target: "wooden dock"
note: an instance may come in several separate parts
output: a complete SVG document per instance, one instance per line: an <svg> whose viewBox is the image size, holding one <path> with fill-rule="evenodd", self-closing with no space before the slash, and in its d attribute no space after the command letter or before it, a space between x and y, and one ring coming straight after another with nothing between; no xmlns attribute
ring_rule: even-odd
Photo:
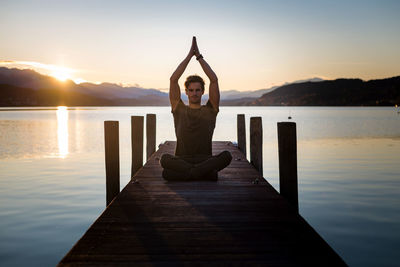
<svg viewBox="0 0 400 267"><path fill-rule="evenodd" d="M294 207L271 186L247 160L244 154L230 142L213 142L213 153L216 154L224 150L231 151L233 158L231 164L219 174L219 181L167 182L161 176L162 170L159 164L159 159L162 153L174 153L175 142L167 141L151 156L147 162L136 174L133 181L124 188L62 260L58 266L92 265L113 266L129 265L142 266L154 265L159 266L250 266L347 266L344 262L334 251L297 212L297 207Z"/></svg>

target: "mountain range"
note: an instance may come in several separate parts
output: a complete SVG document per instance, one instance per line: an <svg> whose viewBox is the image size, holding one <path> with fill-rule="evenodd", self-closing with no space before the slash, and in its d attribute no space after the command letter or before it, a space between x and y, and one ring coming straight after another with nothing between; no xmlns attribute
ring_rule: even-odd
<svg viewBox="0 0 400 267"><path fill-rule="evenodd" d="M57 106L61 105L74 106L160 106L169 105L168 93L154 88L145 88L120 85L112 83L93 84L88 82L77 84L70 80L62 82L50 76L43 75L33 70L0 67L0 106ZM252 91L244 91L230 90L221 92L221 105L241 106L246 105L335 105L393 105L399 103L399 82L400 76L386 79L366 81L355 79L324 80L319 78L314 78L287 83L269 88ZM186 94L182 94L182 100L187 100ZM208 99L208 95L204 94L204 100Z"/></svg>
<svg viewBox="0 0 400 267"><path fill-rule="evenodd" d="M400 104L400 76L395 77L365 81L359 79L340 79L323 81L314 83L312 82L307 82L295 84L290 84L280 87L272 92L265 94L245 105L272 106L392 106Z"/></svg>

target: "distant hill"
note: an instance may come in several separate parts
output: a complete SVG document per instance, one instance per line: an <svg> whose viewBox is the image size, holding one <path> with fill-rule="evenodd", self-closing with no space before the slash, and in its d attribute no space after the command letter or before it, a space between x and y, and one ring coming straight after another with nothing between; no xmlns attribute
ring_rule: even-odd
<svg viewBox="0 0 400 267"><path fill-rule="evenodd" d="M160 91L156 89L146 89L138 87L123 87L123 86L111 83L103 83L99 84L87 83L82 83L78 85L81 92L92 95L97 95L108 99L137 98L141 98L147 96L151 96L168 97L168 94Z"/></svg>
<svg viewBox="0 0 400 267"><path fill-rule="evenodd" d="M60 105L79 106L169 106L168 93L155 89L148 89L137 87L125 87L117 84L109 83L96 84L90 83L76 84L70 80L62 82L52 77L40 74L32 70L0 67L0 106L56 106ZM247 106L251 105L272 106L292 105L303 106L368 106L400 104L399 91L400 76L379 80L363 81L359 79L340 79L329 81L325 81L319 78L296 81L292 83L259 90L242 92L234 90L221 91L221 106ZM182 89L182 99L187 102L187 98ZM204 102L209 98L206 93L203 98Z"/></svg>
<svg viewBox="0 0 400 267"><path fill-rule="evenodd" d="M12 85L17 87L35 89L43 89L56 88L61 86L65 86L63 83L52 77L40 74L33 70L28 69L24 69L10 68L0 67L0 84L5 84ZM72 85L70 81L67 81L67 87Z"/></svg>
<svg viewBox="0 0 400 267"><path fill-rule="evenodd" d="M291 84L280 87L269 93L267 93L255 100L246 103L246 105L271 106L392 106L400 103L400 76L390 78L366 81L359 79L339 79L327 81L315 82L308 82Z"/></svg>
<svg viewBox="0 0 400 267"><path fill-rule="evenodd" d="M88 95L76 92L77 91L71 91L60 89L46 89L36 90L28 88L24 88L6 84L0 84L0 106L58 106L62 105L69 106L105 106L114 105L113 101Z"/></svg>
<svg viewBox="0 0 400 267"><path fill-rule="evenodd" d="M237 99L233 99L223 100L221 98L220 103L220 105L223 106L249 106L254 105L253 102L257 100L257 98L241 98Z"/></svg>
<svg viewBox="0 0 400 267"><path fill-rule="evenodd" d="M148 89L136 87L124 87L116 84L108 83L97 84L89 83L76 84L70 80L62 82L52 77L40 74L32 70L0 67L0 94L1 98L0 103L1 106L28 106L32 105L41 106L68 105L74 106L87 105L94 106L111 105L115 105L119 106L123 105L134 106L143 105L147 106L152 105L169 105L168 94L155 89Z"/></svg>
<svg viewBox="0 0 400 267"><path fill-rule="evenodd" d="M297 83L310 82L318 82L323 81L323 79L316 77L308 79L300 80L299 80L292 82L287 82L282 85L276 86L271 87L266 89L262 89L251 91L242 91L232 90L224 91L221 95L221 100L227 100L225 101L226 103L237 102L239 99L243 98L247 99L258 98L262 96L263 94L271 92L276 89L284 85Z"/></svg>

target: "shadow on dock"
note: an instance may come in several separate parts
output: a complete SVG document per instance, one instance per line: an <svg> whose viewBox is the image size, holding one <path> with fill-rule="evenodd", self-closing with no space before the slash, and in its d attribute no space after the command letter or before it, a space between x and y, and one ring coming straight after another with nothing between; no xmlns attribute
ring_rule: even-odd
<svg viewBox="0 0 400 267"><path fill-rule="evenodd" d="M263 179L259 173L245 158L244 154L229 142L213 142L213 150L215 154L227 149L233 156L233 161L227 168L220 172L218 182L203 181L191 182L168 182L161 178L162 169L157 161L162 153L173 153L175 142L165 142L159 149L136 174L134 181L128 184L59 264L59 266L76 265L154 265L158 266L205 265L229 265L240 266L244 265L283 266L346 266L342 260L316 232L307 224L294 207ZM260 179L258 184L252 183L256 179Z"/></svg>

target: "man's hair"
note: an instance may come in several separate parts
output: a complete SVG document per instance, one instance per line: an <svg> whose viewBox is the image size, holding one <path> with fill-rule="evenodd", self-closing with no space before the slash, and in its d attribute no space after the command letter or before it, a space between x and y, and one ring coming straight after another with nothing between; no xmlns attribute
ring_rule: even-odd
<svg viewBox="0 0 400 267"><path fill-rule="evenodd" d="M188 88L190 84L190 83L199 82L201 85L202 90L204 91L204 87L205 83L203 79L200 76L196 75L190 75L192 76L188 76L185 82L185 84L184 84L186 89L188 89Z"/></svg>

